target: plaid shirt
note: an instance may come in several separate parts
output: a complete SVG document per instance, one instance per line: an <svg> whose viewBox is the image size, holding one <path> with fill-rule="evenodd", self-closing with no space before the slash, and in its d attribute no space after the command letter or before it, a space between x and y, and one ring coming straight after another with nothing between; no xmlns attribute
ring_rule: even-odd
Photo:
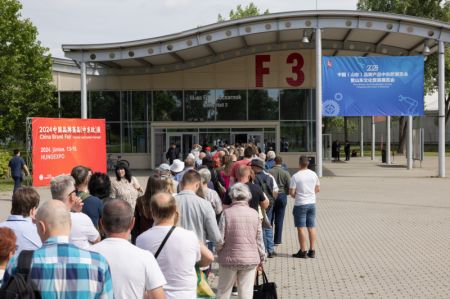
<svg viewBox="0 0 450 299"><path fill-rule="evenodd" d="M51 237L44 243L42 247L34 251L31 269L31 279L35 290L39 292L43 298L78 298L82 299L89 298L113 298L113 292L111 276L109 266L104 257L97 253L81 249L68 243L68 236ZM4 282L8 281L10 276L16 272L17 266L17 257L13 257L10 261L7 267L4 278Z"/></svg>

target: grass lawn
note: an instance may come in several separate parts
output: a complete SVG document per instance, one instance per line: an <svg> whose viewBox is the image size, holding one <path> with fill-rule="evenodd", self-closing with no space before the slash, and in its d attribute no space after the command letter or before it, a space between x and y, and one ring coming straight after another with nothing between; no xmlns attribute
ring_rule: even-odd
<svg viewBox="0 0 450 299"><path fill-rule="evenodd" d="M13 180L10 178L8 179L0 179L0 192L3 191L12 191L14 186Z"/></svg>

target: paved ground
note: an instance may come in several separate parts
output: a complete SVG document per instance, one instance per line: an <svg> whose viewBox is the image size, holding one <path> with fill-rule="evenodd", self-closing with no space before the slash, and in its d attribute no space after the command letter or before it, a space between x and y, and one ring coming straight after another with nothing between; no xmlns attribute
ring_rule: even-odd
<svg viewBox="0 0 450 299"><path fill-rule="evenodd" d="M318 229L319 235L316 259L295 259L289 256L298 250L298 246L291 213L292 199L288 208L284 234L284 245L277 248L279 256L268 261L266 268L270 280L277 282L280 298L450 298L450 179L433 178L437 173L437 158L427 157L422 167L409 171L400 165L404 160L396 157L395 166L383 167L377 162L373 162L368 159L355 159L348 162L326 164L324 173L328 176L321 179L322 191L318 198ZM10 205L9 194L0 193L0 220L4 219L8 213ZM48 189L38 189L44 199L50 198ZM144 182L143 172L139 178ZM446 169L450 176L450 167ZM450 166L449 158L446 165Z"/></svg>

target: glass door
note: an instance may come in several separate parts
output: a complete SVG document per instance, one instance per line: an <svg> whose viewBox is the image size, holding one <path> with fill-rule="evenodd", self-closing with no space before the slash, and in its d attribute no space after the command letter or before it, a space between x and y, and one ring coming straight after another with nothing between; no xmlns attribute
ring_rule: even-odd
<svg viewBox="0 0 450 299"><path fill-rule="evenodd" d="M265 152L264 135L262 132L249 132L247 135L247 141L254 144L259 148L261 149L261 152Z"/></svg>
<svg viewBox="0 0 450 299"><path fill-rule="evenodd" d="M198 143L198 134L188 133L167 133L166 142L166 147L167 149L174 144L175 144L177 149L178 149L179 155L178 159L184 160L191 151L193 147L194 144Z"/></svg>
<svg viewBox="0 0 450 299"><path fill-rule="evenodd" d="M327 161L331 161L332 155L331 138L331 134L323 134L322 137L322 144L323 160Z"/></svg>

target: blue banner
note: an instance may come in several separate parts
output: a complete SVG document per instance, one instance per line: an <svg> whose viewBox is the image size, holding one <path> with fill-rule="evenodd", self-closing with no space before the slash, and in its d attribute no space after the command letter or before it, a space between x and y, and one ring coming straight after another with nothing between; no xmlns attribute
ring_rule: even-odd
<svg viewBox="0 0 450 299"><path fill-rule="evenodd" d="M322 61L323 105L323 116L414 116L423 115L424 111L424 61L423 56L387 56L353 57L347 56L329 57L325 56Z"/></svg>

